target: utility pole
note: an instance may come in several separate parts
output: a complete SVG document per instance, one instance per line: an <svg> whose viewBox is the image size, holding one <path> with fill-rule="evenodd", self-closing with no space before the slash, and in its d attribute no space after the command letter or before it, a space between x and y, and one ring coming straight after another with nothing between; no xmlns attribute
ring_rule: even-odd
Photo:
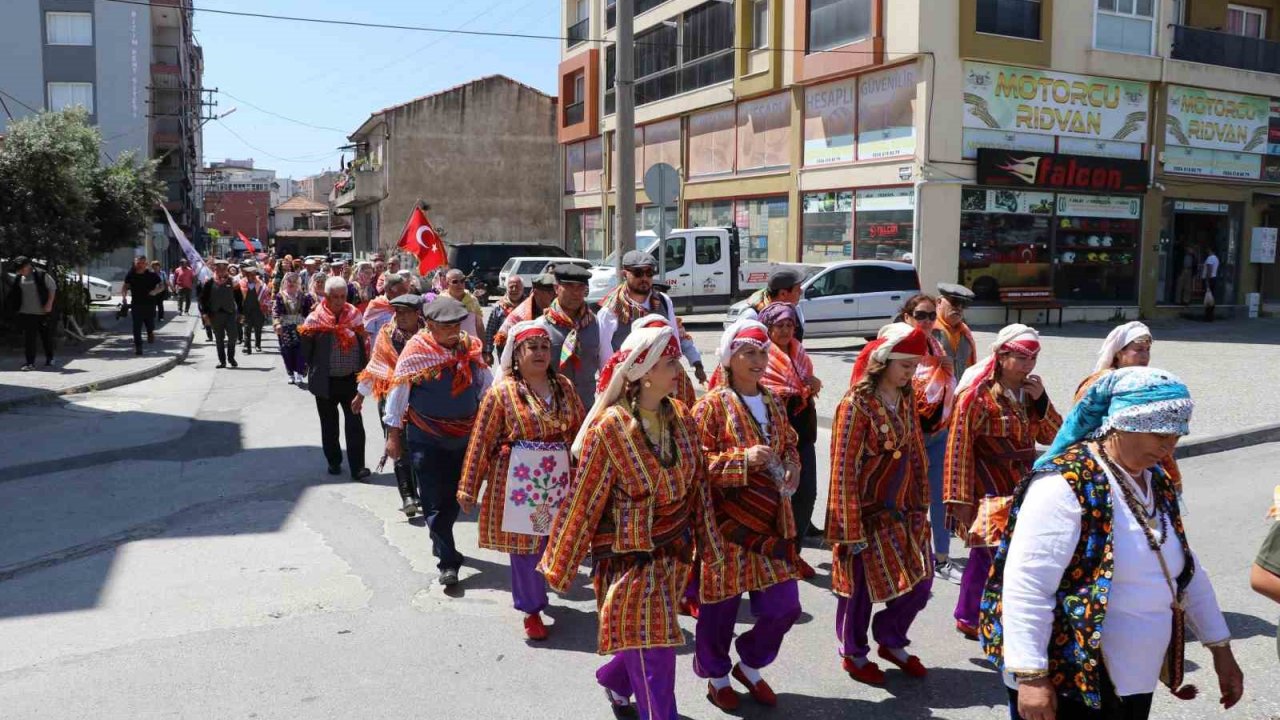
<svg viewBox="0 0 1280 720"><path fill-rule="evenodd" d="M635 248L636 233L635 220L635 174L634 67L633 0L617 0L616 9L617 42L615 58L616 138L618 178L615 209L616 215L616 233L615 244L618 270L620 276L623 254Z"/></svg>

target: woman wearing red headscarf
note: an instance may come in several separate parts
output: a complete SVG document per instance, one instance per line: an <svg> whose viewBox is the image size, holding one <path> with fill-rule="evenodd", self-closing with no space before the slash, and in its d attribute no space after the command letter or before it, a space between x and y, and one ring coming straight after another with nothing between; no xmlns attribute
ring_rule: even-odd
<svg viewBox="0 0 1280 720"><path fill-rule="evenodd" d="M854 680L875 685L883 684L886 676L876 663L868 660L868 626L877 643L879 657L919 679L928 673L918 657L907 653L909 627L928 601L932 580L927 462L912 381L921 358L929 351L927 338L921 329L897 322L882 330L879 338L866 346L856 360L851 387L840 401L833 419L826 538L833 546L832 589L838 597L836 627L844 669ZM872 620L872 603L886 603Z"/></svg>

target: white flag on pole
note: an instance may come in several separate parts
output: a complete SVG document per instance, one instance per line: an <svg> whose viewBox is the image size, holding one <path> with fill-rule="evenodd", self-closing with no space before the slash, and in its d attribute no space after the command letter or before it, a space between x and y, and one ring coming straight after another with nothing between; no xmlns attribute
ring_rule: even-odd
<svg viewBox="0 0 1280 720"><path fill-rule="evenodd" d="M195 274L198 283L202 283L212 276L212 271L207 267L202 258L176 223L169 211L161 205L165 213L170 227L186 258Z"/></svg>

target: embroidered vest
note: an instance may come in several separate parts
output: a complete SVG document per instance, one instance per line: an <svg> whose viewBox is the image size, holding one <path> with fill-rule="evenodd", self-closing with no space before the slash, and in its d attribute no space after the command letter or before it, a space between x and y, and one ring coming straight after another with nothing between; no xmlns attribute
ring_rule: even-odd
<svg viewBox="0 0 1280 720"><path fill-rule="evenodd" d="M450 393L454 372L452 368L446 368L437 378L421 380L411 388L409 406L422 417L452 420L472 418L477 414L481 398L478 367L472 366L473 382L461 393L455 397ZM406 423L407 440L412 443L435 445L451 449L466 448L469 436L454 438L429 435L412 423Z"/></svg>
<svg viewBox="0 0 1280 720"><path fill-rule="evenodd" d="M1095 710L1101 707L1099 670L1102 660L1102 639L1114 569L1112 524L1113 508L1110 483L1102 467L1083 445L1078 442L1052 461L1052 472L1061 473L1071 486L1082 509L1080 539L1058 587L1048 656L1050 677L1058 694L1084 703ZM1020 508L1034 474L1028 474L1016 488L1006 533L997 550L981 603L980 636L987 659L1003 671L1002 593L1004 569ZM1177 496L1165 473L1158 466L1151 469L1154 492L1169 514L1170 525L1186 556L1183 571L1176 580L1179 592L1183 592L1191 582L1194 566L1178 507Z"/></svg>
<svg viewBox="0 0 1280 720"><path fill-rule="evenodd" d="M572 362L557 371L572 382L576 391L585 407L589 408L594 403L595 393L595 377L602 364L599 347L599 325L593 322L577 332L576 354L581 363L575 369ZM551 342L551 357L553 365L559 365L560 353L568 333L565 329L550 322L545 323Z"/></svg>

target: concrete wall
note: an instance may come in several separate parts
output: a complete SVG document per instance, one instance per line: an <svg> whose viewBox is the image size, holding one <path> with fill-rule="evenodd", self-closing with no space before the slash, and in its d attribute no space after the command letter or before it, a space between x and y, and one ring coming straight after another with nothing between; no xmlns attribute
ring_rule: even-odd
<svg viewBox="0 0 1280 720"><path fill-rule="evenodd" d="M4 99L9 111L15 118L20 119L32 113L13 98L34 108L43 109L45 102L42 50L43 45L42 26L42 14L38 3L29 2L0 3L0 86L10 97ZM5 133L9 120L8 115L0 112L0 133Z"/></svg>
<svg viewBox="0 0 1280 720"><path fill-rule="evenodd" d="M150 141L149 97L151 49L152 44L150 14L147 7L95 0L95 47L98 76L96 88L97 119L104 138L103 150L114 158L126 150L135 150L141 160L151 156Z"/></svg>
<svg viewBox="0 0 1280 720"><path fill-rule="evenodd" d="M419 197L431 206L430 219L452 242L560 241L560 191L562 187L560 149L556 136L556 100L530 88L501 77L491 77L390 110L386 115L390 136L383 168L388 174L388 197L379 204L381 249L394 247L404 222Z"/></svg>

